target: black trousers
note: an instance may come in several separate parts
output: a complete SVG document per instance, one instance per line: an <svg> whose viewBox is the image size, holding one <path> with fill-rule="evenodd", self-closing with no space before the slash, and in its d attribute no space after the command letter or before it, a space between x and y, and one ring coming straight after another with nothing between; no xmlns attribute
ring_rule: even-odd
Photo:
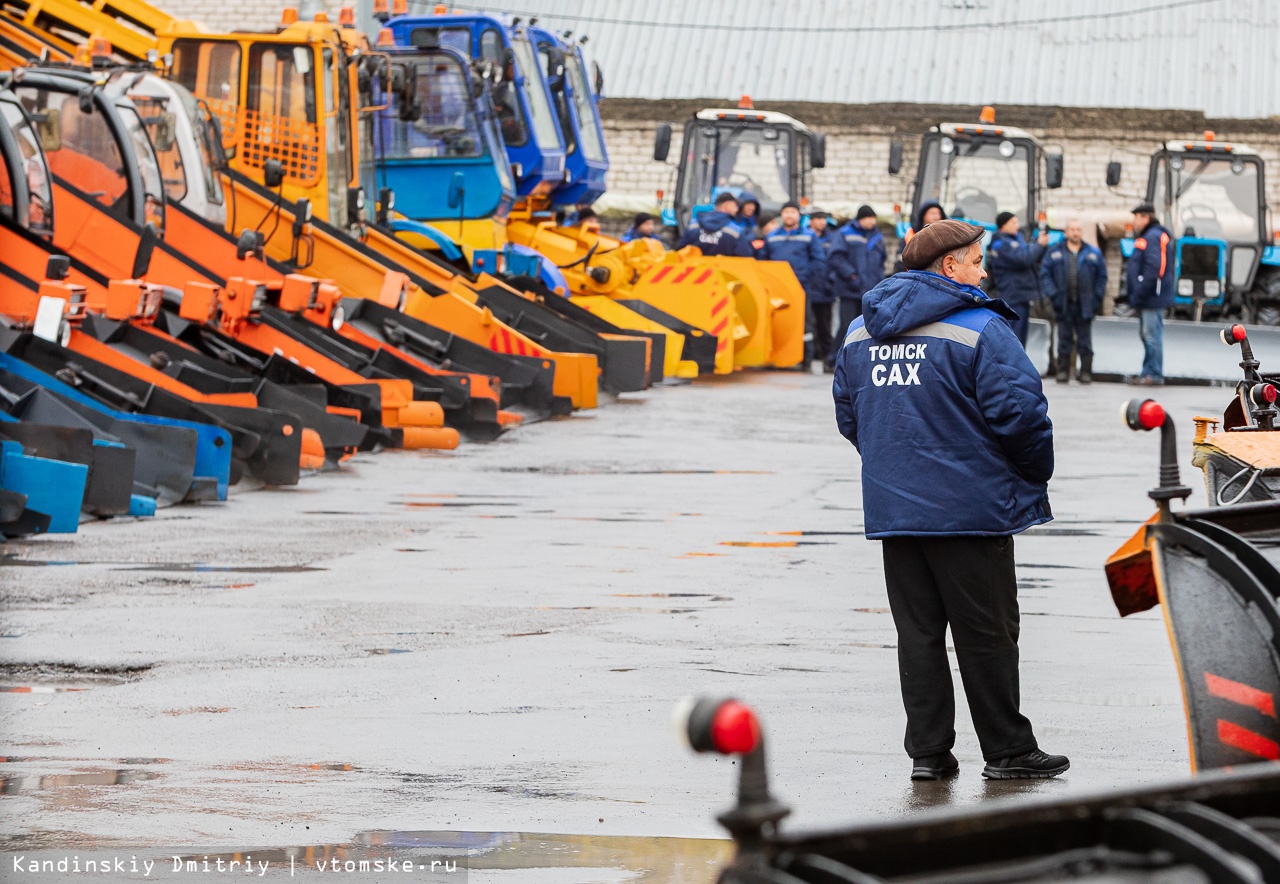
<svg viewBox="0 0 1280 884"><path fill-rule="evenodd" d="M833 365L842 346L850 324L862 314L862 298L839 298L838 303L838 319L827 361Z"/></svg>
<svg viewBox="0 0 1280 884"><path fill-rule="evenodd" d="M1087 320L1072 312L1056 315L1060 365L1069 365L1073 348L1081 356L1089 356L1093 355L1092 340L1092 319Z"/></svg>
<svg viewBox="0 0 1280 884"><path fill-rule="evenodd" d="M1029 720L1019 712L1019 613L1012 537L897 537L882 541L889 602L898 635L898 657L902 695L907 717L905 749L913 759L950 751L955 743L955 702L945 634L950 625L961 677L984 758L989 761L1030 751L1038 747Z"/></svg>
<svg viewBox="0 0 1280 884"><path fill-rule="evenodd" d="M833 337L832 331L833 315L833 302L813 303L812 308L815 319L814 327L813 350L814 358L822 358L826 364L832 364L833 360L831 357Z"/></svg>

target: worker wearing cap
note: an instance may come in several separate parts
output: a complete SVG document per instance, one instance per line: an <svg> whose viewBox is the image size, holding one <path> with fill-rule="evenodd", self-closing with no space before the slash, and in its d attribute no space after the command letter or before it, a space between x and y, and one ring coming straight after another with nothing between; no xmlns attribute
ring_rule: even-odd
<svg viewBox="0 0 1280 884"><path fill-rule="evenodd" d="M762 260L783 261L789 263L806 294L806 331L802 370L809 370L814 357L817 320L813 308L815 298L821 298L826 276L826 255L813 230L800 226L801 214L799 204L789 201L781 207L779 218L767 227L763 244L756 252L756 257Z"/></svg>
<svg viewBox="0 0 1280 884"><path fill-rule="evenodd" d="M657 219L653 215L642 212L635 215L632 227L625 232L621 241L627 243L640 239L657 239L655 230Z"/></svg>
<svg viewBox="0 0 1280 884"><path fill-rule="evenodd" d="M826 274L820 272L813 288L809 293L809 300L813 307L814 317L814 355L823 359L825 373L833 372L833 360L830 354L834 352L834 295L832 282ZM816 236L825 256L824 264L829 265L835 255L843 250L844 242L835 227L829 224L830 217L823 211L813 211L809 217L809 228Z"/></svg>
<svg viewBox="0 0 1280 884"><path fill-rule="evenodd" d="M704 255L715 255L753 257L754 248L735 220L738 209L736 198L730 192L722 192L716 197L714 210L703 212L689 224L679 242L678 249L691 245L698 247Z"/></svg>
<svg viewBox="0 0 1280 884"><path fill-rule="evenodd" d="M874 209L867 204L858 209L855 218L844 225L839 232L844 246L842 250L829 254L828 275L832 291L839 304L838 337L826 358L829 365L833 365L849 326L862 312L862 297L883 279L887 252L883 236L878 227L878 220Z"/></svg>
<svg viewBox="0 0 1280 884"><path fill-rule="evenodd" d="M1025 346L1028 334L1031 305L1041 297L1039 286L1039 263L1049 242L1047 232L1041 232L1034 243L1026 242L1020 232L1020 222L1015 214L1005 211L996 216L997 230L990 243L989 258L994 293L1012 307L1018 316L1011 323L1019 341Z"/></svg>
<svg viewBox="0 0 1280 884"><path fill-rule="evenodd" d="M1041 752L1029 721L1020 711L1017 590L1013 535L1052 519L1046 488L1054 467L1052 427L1038 374L1007 322L1014 311L983 293L982 228L959 221L939 221L921 229L902 252L906 271L886 279L864 296L862 317L852 324L837 360L833 389L838 428L861 453L864 528L867 538L882 540L887 593L897 633L900 680L907 720L905 747L913 762L912 779L938 779L956 773L954 699L946 638L949 625L969 708L986 764L982 775L994 779L1052 777L1069 769L1068 758Z"/></svg>
<svg viewBox="0 0 1280 884"><path fill-rule="evenodd" d="M1145 202L1133 209L1134 250L1126 265L1126 282L1129 304L1138 312L1140 335L1143 344L1144 356L1140 375L1129 382L1141 385L1163 385L1163 325L1164 311L1173 305L1175 296L1174 263L1174 240L1170 233L1155 218L1155 207Z"/></svg>

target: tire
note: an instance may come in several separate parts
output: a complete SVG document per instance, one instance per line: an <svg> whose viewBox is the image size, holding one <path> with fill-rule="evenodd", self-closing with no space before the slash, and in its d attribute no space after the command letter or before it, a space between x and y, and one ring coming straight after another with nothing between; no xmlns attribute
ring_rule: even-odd
<svg viewBox="0 0 1280 884"><path fill-rule="evenodd" d="M1280 304L1272 303L1259 304L1257 311L1257 322L1259 325L1272 326L1280 325Z"/></svg>

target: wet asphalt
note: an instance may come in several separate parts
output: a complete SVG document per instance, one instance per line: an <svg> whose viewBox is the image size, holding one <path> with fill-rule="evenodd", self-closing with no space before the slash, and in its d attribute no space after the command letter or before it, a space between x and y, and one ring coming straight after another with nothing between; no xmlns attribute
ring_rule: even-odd
<svg viewBox="0 0 1280 884"><path fill-rule="evenodd" d="M1145 494L1156 478L1158 437L1122 429L1116 413L1133 388L1048 384L1059 466L1049 489L1056 520L1017 539L1024 706L1045 749L1070 755L1073 769L1058 781L988 785L967 711L958 716L960 778L943 786L908 783L895 653L877 544L863 539L858 455L834 430L828 377L784 372L743 374L622 397L595 411L521 428L488 445L466 444L455 452L388 452L363 456L292 488L243 491L224 504L174 507L149 520L85 523L79 533L0 546L0 848L10 850L168 847L318 856L371 844L422 844L457 838L476 849L471 881L709 881L726 848L721 833L713 818L734 796L734 762L690 754L675 741L668 717L675 699L694 694L736 695L752 704L764 721L775 793L795 809L786 826L813 827L1013 796L1061 796L1187 776L1186 730L1172 657L1159 610L1120 620L1109 598L1101 564L1153 510ZM1204 504L1203 482L1190 469L1191 415L1220 413L1229 394L1221 388L1166 388L1156 392L1177 418L1184 474Z"/></svg>

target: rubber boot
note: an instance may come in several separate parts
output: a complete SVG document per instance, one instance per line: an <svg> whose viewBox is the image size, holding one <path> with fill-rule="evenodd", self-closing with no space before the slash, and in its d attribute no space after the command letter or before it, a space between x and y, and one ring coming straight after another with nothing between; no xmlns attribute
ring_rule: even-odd
<svg viewBox="0 0 1280 884"><path fill-rule="evenodd" d="M1092 380L1092 354L1081 356L1081 364L1078 379L1081 384L1090 384Z"/></svg>
<svg viewBox="0 0 1280 884"><path fill-rule="evenodd" d="M1060 384L1065 384L1069 382L1071 367L1074 360L1073 355L1066 358L1059 357L1056 375L1056 382Z"/></svg>

